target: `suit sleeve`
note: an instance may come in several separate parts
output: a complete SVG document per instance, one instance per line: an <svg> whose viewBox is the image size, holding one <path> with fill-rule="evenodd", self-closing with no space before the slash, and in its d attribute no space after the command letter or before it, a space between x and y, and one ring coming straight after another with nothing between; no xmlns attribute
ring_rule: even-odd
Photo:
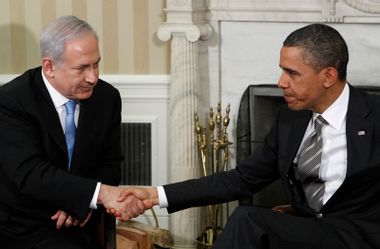
<svg viewBox="0 0 380 249"><path fill-rule="evenodd" d="M94 173L94 178L104 183L110 185L117 185L120 183L121 173L120 165L123 158L121 147L121 100L119 92L114 89L113 94L111 99L113 99L112 106L107 110L102 110L109 115L111 115L106 117L107 124L102 125L105 127L105 134L103 142L101 144L101 156L99 160L98 165Z"/></svg>
<svg viewBox="0 0 380 249"><path fill-rule="evenodd" d="M169 206L168 209L169 212L175 212L190 207L221 203L239 199L249 196L266 186L275 180L279 178L279 173L277 163L277 126L275 125L266 137L264 144L255 150L254 153L242 161L236 168L229 171L217 173L209 176L177 183L165 185L164 189L167 196Z"/></svg>

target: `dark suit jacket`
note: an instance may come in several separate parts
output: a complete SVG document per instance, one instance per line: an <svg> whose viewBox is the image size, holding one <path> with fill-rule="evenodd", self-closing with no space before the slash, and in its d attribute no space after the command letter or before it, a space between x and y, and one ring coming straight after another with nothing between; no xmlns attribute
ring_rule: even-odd
<svg viewBox="0 0 380 249"><path fill-rule="evenodd" d="M299 214L306 216L314 217L316 213L305 205L305 200L303 192L294 176L292 163L311 117L311 111L292 111L285 105L280 108L273 127L266 137L263 145L231 171L223 172L200 179L166 185L164 187L168 200L169 205L168 212L174 212L185 208L235 200L251 195L275 180L281 178L288 194ZM324 206L321 211L324 217L321 221L331 225L345 238L356 241L361 243L359 248L380 248L380 178L380 97L373 95L367 95L350 86L350 94L346 126L348 162L346 178L342 185ZM369 247L365 247L363 243L368 243Z"/></svg>
<svg viewBox="0 0 380 249"><path fill-rule="evenodd" d="M116 185L120 182L120 164L122 157L120 138L121 114L121 100L118 91L106 82L99 80L90 98L80 102L80 113L71 168L69 173L67 168L68 162L65 138L59 118L42 78L40 67L28 71L0 88L0 239L6 240L12 238L22 242L23 248L27 248L28 243L32 243L45 229L54 229L55 223L49 218L60 208L75 217L82 220L86 217L91 199L94 193L97 181L107 184Z"/></svg>

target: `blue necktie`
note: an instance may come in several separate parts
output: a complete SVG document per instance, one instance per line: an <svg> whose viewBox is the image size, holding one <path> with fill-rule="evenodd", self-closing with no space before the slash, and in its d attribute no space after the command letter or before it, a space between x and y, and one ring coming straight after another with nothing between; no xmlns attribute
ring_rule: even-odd
<svg viewBox="0 0 380 249"><path fill-rule="evenodd" d="M74 116L76 104L77 103L73 100L69 100L65 105L66 111L66 115L65 134L66 142L68 154L68 168L70 169L73 150L75 142L76 126L75 128Z"/></svg>

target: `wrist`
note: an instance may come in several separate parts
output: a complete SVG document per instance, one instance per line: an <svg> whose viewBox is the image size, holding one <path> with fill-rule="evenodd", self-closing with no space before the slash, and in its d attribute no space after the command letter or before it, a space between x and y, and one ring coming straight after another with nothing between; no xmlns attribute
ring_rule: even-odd
<svg viewBox="0 0 380 249"><path fill-rule="evenodd" d="M149 197L152 203L152 204L157 205L159 205L159 197L158 193L157 188L156 188L152 187L154 188L149 188L148 191Z"/></svg>
<svg viewBox="0 0 380 249"><path fill-rule="evenodd" d="M98 196L97 201L97 205L104 205L106 197L109 195L109 188L111 187L105 184L101 184L100 187Z"/></svg>

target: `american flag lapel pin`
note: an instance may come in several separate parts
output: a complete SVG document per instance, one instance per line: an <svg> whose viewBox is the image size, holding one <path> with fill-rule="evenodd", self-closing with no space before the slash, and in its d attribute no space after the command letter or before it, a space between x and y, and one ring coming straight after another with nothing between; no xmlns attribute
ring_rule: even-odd
<svg viewBox="0 0 380 249"><path fill-rule="evenodd" d="M358 131L358 136L362 136L365 135L365 131L361 130L362 131Z"/></svg>

